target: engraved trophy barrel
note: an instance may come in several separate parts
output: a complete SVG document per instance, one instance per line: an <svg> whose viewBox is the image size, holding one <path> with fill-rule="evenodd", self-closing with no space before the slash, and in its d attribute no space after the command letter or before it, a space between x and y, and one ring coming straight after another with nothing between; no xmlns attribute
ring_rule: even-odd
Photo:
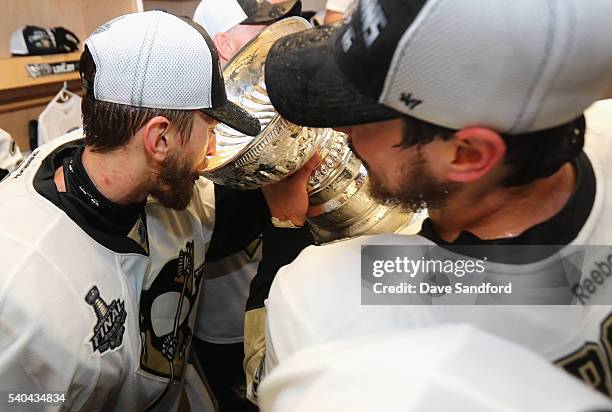
<svg viewBox="0 0 612 412"><path fill-rule="evenodd" d="M221 124L216 128L217 144L217 154L209 159L209 165L203 176L219 184L241 189L253 189L277 182L287 177L297 170L317 151L321 153L322 163L309 179L309 193L311 206L320 215L307 219L315 241L319 244L364 234L391 233L410 222L413 216L394 205L377 203L368 194L368 181L367 172L361 162L350 149L345 135L328 128L312 128L299 126L284 119L275 111L267 96L264 78L264 65L266 56L273 43L280 37L307 29L311 27L307 21L298 17L289 17L269 26L243 48L226 66L223 71L228 98L258 118L263 129L257 137L249 137Z"/></svg>

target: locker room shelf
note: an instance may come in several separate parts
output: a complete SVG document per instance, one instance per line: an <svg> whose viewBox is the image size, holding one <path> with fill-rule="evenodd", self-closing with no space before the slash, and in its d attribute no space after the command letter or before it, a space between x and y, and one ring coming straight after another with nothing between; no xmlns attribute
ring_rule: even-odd
<svg viewBox="0 0 612 412"><path fill-rule="evenodd" d="M67 81L69 90L79 92L81 88L78 73L60 74L38 79L32 79L24 68L27 63L41 63L78 60L79 52L66 55L32 56L15 58L10 56L10 40L14 31L25 25L34 25L48 28L63 27L75 33L82 43L89 34L102 24L120 15L143 10L143 0L106 0L102 1L84 0L0 0L0 75L0 127L10 133L24 152L29 149L29 121L37 118L51 98L61 89L63 82Z"/></svg>
<svg viewBox="0 0 612 412"><path fill-rule="evenodd" d="M52 74L36 78L30 77L26 69L27 64L56 63L78 61L80 57L80 52L74 53L60 54L45 56L35 56L4 58L0 59L0 93L0 112L8 111L30 106L45 97L52 96L60 90L65 80L71 89L79 88L79 71L66 73Z"/></svg>

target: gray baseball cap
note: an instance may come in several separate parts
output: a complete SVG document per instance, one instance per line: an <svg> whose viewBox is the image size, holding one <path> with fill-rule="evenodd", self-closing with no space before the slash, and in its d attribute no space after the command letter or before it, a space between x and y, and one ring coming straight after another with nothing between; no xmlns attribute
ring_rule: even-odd
<svg viewBox="0 0 612 412"><path fill-rule="evenodd" d="M566 123L579 116L590 104L604 96L612 76L612 23L612 0L361 0L352 8L352 15L339 26L317 28L281 38L274 44L267 57L265 71L267 91L274 106L283 117L294 123L315 127L347 126L409 116L452 129L474 126L484 126L503 133L516 134L546 129Z"/></svg>

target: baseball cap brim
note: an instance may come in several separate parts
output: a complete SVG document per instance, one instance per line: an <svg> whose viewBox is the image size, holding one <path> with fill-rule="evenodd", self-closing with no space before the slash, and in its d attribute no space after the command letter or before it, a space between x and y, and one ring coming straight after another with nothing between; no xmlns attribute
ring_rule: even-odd
<svg viewBox="0 0 612 412"><path fill-rule="evenodd" d="M403 114L379 103L374 99L363 94L347 79L338 66L334 57L335 37L336 26L324 26L283 37L273 45L266 59L265 72L265 81L268 95L274 107L282 117L296 124L312 127L339 127L401 118Z"/></svg>
<svg viewBox="0 0 612 412"><path fill-rule="evenodd" d="M228 126L248 136L256 136L260 133L261 129L259 121L237 105L228 100L224 105L213 108L205 109L200 109L200 111Z"/></svg>
<svg viewBox="0 0 612 412"><path fill-rule="evenodd" d="M286 17L295 16L299 16L301 12L301 0L291 0L273 4L265 0L255 14L250 16L239 24L244 24L249 25L270 23Z"/></svg>

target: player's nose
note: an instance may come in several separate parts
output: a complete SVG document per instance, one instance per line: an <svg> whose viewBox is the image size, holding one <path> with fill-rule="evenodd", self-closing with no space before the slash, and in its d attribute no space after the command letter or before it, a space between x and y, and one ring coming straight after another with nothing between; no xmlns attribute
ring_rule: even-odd
<svg viewBox="0 0 612 412"><path fill-rule="evenodd" d="M217 151L216 142L216 133L213 133L209 138L207 150L206 155L209 156L215 156Z"/></svg>

